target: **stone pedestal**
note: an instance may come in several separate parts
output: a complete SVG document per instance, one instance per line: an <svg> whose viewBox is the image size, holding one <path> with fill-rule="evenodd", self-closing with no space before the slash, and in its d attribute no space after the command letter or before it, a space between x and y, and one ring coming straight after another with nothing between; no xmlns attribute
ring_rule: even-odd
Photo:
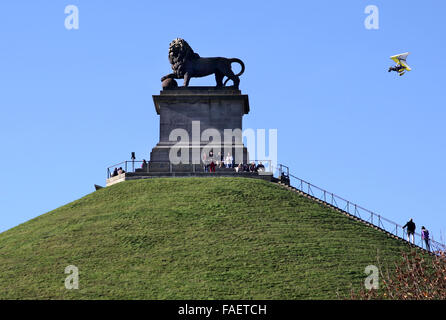
<svg viewBox="0 0 446 320"><path fill-rule="evenodd" d="M249 160L247 150L242 141L242 121L243 115L248 114L249 110L248 96L241 94L240 90L229 87L218 88L212 87L181 87L172 89L165 89L153 97L156 112L160 117L160 141L152 150L150 155L149 172L166 171L173 163L183 171L194 171L203 161L203 153L208 154L212 148L216 160L219 151L225 155L229 152L234 159L234 163L245 163Z"/></svg>

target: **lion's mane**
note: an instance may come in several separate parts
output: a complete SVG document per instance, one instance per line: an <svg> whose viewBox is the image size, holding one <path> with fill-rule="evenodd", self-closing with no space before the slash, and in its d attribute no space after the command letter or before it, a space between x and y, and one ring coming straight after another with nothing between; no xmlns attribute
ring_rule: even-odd
<svg viewBox="0 0 446 320"><path fill-rule="evenodd" d="M184 64L188 61L200 58L200 56L196 53L193 50L190 46L185 40L180 38L177 38L171 42L169 48L169 60L172 69L175 74L178 78L184 78Z"/></svg>

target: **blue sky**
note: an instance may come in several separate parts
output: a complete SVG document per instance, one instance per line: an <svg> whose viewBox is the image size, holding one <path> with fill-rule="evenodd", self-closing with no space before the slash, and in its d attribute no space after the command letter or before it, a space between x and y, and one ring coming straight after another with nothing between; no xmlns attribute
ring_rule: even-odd
<svg viewBox="0 0 446 320"><path fill-rule="evenodd" d="M131 151L135 151L138 158L149 158L149 152L158 140L159 119L154 110L152 95L160 93L160 77L171 71L166 55L171 39L182 37L202 56L239 57L246 63L246 70L241 79L240 90L249 95L251 111L244 119L244 128L278 129L278 160L291 167L292 173L402 224L412 216L419 227L425 225L437 240L446 230L445 175L446 145L445 107L446 93L441 57L445 49L444 1L377 1L221 1L62 1L30 1L17 0L0 2L0 80L1 136L0 232L92 192L94 184L105 185L106 166L128 159ZM392 63L388 56L406 51L412 52L407 61L414 70L402 77L386 71ZM69 3L79 7L79 30L66 30L64 9ZM379 10L379 30L367 30L364 26L366 5L376 5ZM202 79L192 79L191 85L214 85L213 76Z"/></svg>

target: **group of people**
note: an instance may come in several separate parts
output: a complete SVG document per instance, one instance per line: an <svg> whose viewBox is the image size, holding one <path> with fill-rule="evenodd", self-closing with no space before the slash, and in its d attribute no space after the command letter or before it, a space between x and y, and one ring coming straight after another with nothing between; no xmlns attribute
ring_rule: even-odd
<svg viewBox="0 0 446 320"><path fill-rule="evenodd" d="M116 166L112 174L111 173L111 177L114 177L119 175L123 173L125 173L125 172L122 168L122 167L117 168Z"/></svg>
<svg viewBox="0 0 446 320"><path fill-rule="evenodd" d="M251 162L250 164L246 163L244 164L240 163L236 168L235 166L235 170L237 173L244 172L264 172L265 170L265 169L264 165L260 162L256 166L255 162Z"/></svg>
<svg viewBox="0 0 446 320"><path fill-rule="evenodd" d="M231 154L229 153L225 156L220 152L218 152L217 156L214 156L213 150L210 150L208 154L204 153L202 155L202 161L204 165L204 171L207 172L215 172L215 168L217 167L221 168L225 167L228 168L232 168L234 165L234 160Z"/></svg>
<svg viewBox="0 0 446 320"><path fill-rule="evenodd" d="M413 221L413 219L410 219L403 227L403 229L407 228L407 237L409 242L412 242L412 244L415 244L415 235L416 225ZM425 244L427 250L430 251L430 242L429 231L423 226L422 225L421 232L421 237Z"/></svg>
<svg viewBox="0 0 446 320"><path fill-rule="evenodd" d="M229 152L225 157L219 151L217 156L215 156L212 150L207 154L203 153L202 157L202 161L204 169L204 172L215 172L217 167L220 168L233 168L237 172L265 172L265 166L260 161L256 166L255 162L247 163L242 163L235 165L234 159ZM125 172L120 166L119 168L115 168L110 177L113 177ZM144 172L148 167L148 163L144 158L141 165L141 168Z"/></svg>
<svg viewBox="0 0 446 320"><path fill-rule="evenodd" d="M216 168L233 168L237 172L261 172L265 170L264 166L261 162L256 165L255 162L247 163L239 163L237 166L233 157L229 151L225 157L220 151L215 157L213 151L214 150L210 150L208 154L203 152L202 156L202 160L205 172L215 172Z"/></svg>

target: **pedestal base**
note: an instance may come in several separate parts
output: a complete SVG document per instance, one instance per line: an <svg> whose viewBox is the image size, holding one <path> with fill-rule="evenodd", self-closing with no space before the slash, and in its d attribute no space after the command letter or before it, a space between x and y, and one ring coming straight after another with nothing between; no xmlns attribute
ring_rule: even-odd
<svg viewBox="0 0 446 320"><path fill-rule="evenodd" d="M182 87L171 89L165 89L158 95L153 96L156 111L160 116L160 141L152 150L150 157L150 163L155 166L162 162L168 162L176 164L191 165L202 163L204 159L203 154L209 159L209 150L213 151L215 160L219 160L218 155L219 150L226 158L228 151L236 163L247 163L249 159L248 152L242 141L242 117L249 112L249 104L247 95L242 95L239 90L228 87L219 88L211 87Z"/></svg>

